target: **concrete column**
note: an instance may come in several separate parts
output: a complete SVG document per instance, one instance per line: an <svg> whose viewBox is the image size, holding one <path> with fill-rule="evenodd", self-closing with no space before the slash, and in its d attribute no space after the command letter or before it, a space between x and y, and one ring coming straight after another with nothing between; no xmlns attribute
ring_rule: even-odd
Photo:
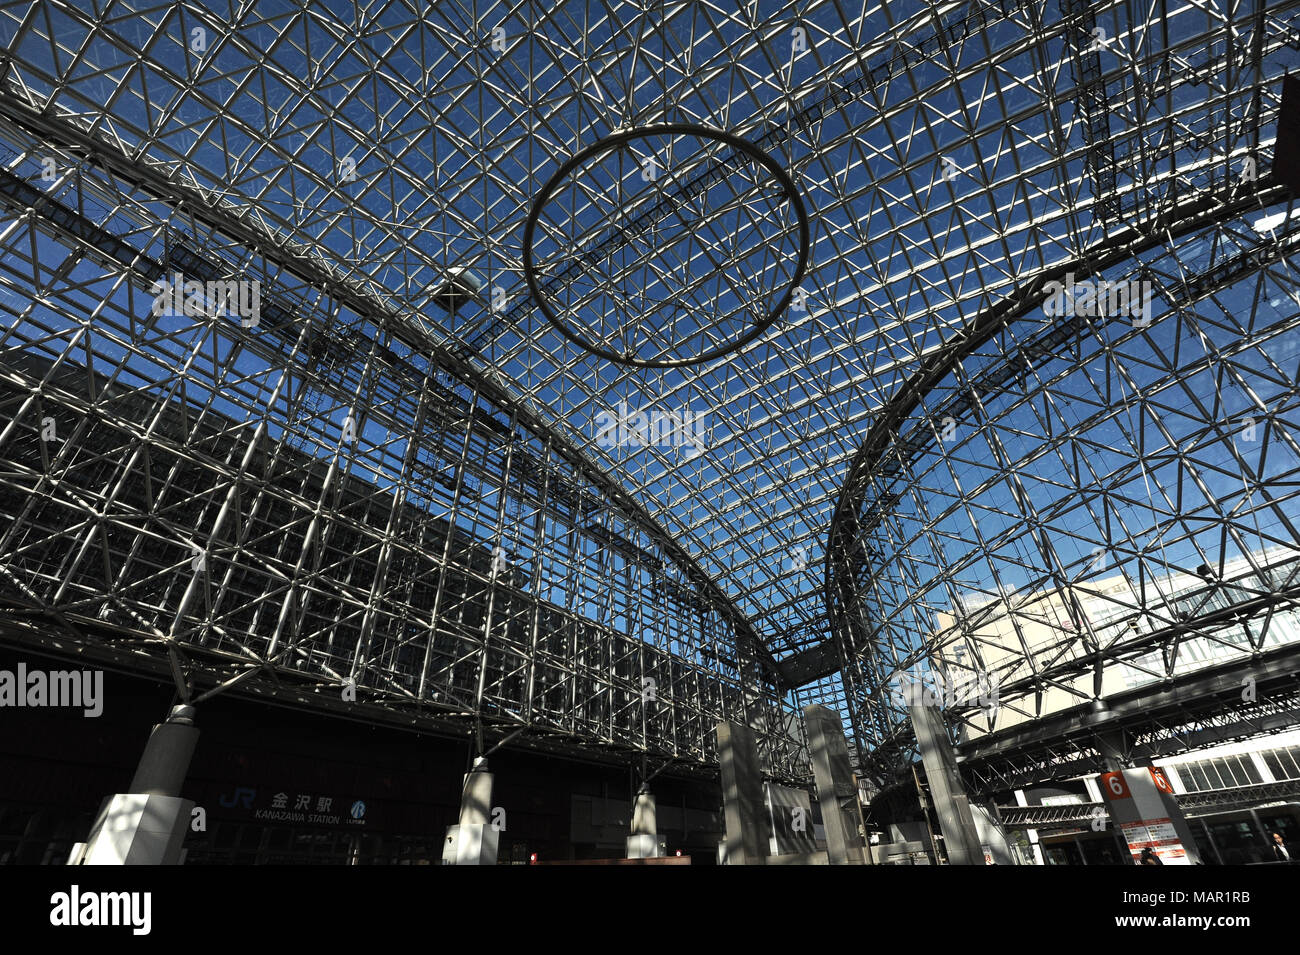
<svg viewBox="0 0 1300 955"><path fill-rule="evenodd" d="M666 854L662 845L663 841L657 831L656 808L656 801L647 784L642 784L634 802L630 834L626 841L626 858L658 858Z"/></svg>
<svg viewBox="0 0 1300 955"><path fill-rule="evenodd" d="M762 865L766 863L768 837L762 788L762 776L753 732L749 727L721 720L716 726L726 829L725 860L728 865Z"/></svg>
<svg viewBox="0 0 1300 955"><path fill-rule="evenodd" d="M955 753L948 736L939 707L926 704L918 693L909 702L909 710L922 760L931 798L937 814L949 863L956 865L983 865L985 860L971 809L958 772Z"/></svg>
<svg viewBox="0 0 1300 955"><path fill-rule="evenodd" d="M971 804L973 819L980 843L991 854L994 864L1001 865L1017 864L1005 833L990 810L978 804Z"/></svg>
<svg viewBox="0 0 1300 955"><path fill-rule="evenodd" d="M1150 848L1164 865L1193 865L1201 861L1195 838L1168 780L1158 768L1149 765L1105 772L1098 780L1112 823L1129 848L1134 864L1139 864L1144 850Z"/></svg>
<svg viewBox="0 0 1300 955"><path fill-rule="evenodd" d="M825 854L817 848L815 837L810 793L804 790L791 788L770 781L763 783L770 831L768 865L774 864L778 856L808 857L809 864L821 864L827 861ZM814 861L814 857L821 857L821 863Z"/></svg>
<svg viewBox="0 0 1300 955"><path fill-rule="evenodd" d="M863 840L859 833L861 815L857 803L858 798L841 721L837 714L822 705L812 704L804 708L804 718L808 736L811 759L826 837L830 865L864 863Z"/></svg>
<svg viewBox="0 0 1300 955"><path fill-rule="evenodd" d="M1094 741L1107 771L1096 778L1096 785L1106 803L1111 821L1129 849L1135 864L1139 862L1144 849L1151 848L1164 864L1191 865L1201 861L1193 832L1180 807L1172 786L1162 771L1153 766L1150 757L1134 753L1133 740L1123 728L1109 725L1113 717L1105 701L1099 699L1094 701L1089 721L1092 725Z"/></svg>
<svg viewBox="0 0 1300 955"><path fill-rule="evenodd" d="M102 803L86 843L73 853L68 864L107 865L173 865L181 863L183 843L189 827L194 802L180 798L180 790L188 771L199 733L194 724L195 709L187 704L174 707L165 721L154 727L127 793L114 794Z"/></svg>
<svg viewBox="0 0 1300 955"><path fill-rule="evenodd" d="M448 828L443 860L444 864L463 865L496 865L499 833L491 823L493 779L485 757L477 757L469 773L464 776L458 824Z"/></svg>

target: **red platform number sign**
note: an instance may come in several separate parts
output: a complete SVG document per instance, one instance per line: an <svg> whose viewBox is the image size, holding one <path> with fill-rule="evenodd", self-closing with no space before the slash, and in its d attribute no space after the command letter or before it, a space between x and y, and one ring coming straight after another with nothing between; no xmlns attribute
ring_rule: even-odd
<svg viewBox="0 0 1300 955"><path fill-rule="evenodd" d="M1110 772L1102 775L1100 779L1103 791L1107 799L1111 800L1131 798L1131 793L1121 772Z"/></svg>
<svg viewBox="0 0 1300 955"><path fill-rule="evenodd" d="M1157 789L1164 793L1172 795L1174 791L1171 785L1160 769L1154 767L1150 767L1150 772L1154 783Z"/></svg>

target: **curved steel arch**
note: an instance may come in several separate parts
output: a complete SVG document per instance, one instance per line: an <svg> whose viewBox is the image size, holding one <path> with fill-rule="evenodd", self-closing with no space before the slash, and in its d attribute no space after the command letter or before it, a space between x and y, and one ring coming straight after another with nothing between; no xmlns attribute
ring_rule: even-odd
<svg viewBox="0 0 1300 955"><path fill-rule="evenodd" d="M1134 0L882 4L850 10L837 1L774 4L763 26L712 2L648 11L627 0L595 0L549 9L494 3L416 9L401 0L307 0L270 16L250 5L222 11L168 0L143 13L121 3L101 17L67 0L42 0L0 11L9 54L0 60L4 99L55 121L70 117L116 141L142 170L166 169L227 211L246 209L289 254L429 322L423 331L499 385L625 489L744 613L777 655L797 653L826 635L824 563L816 555L868 420L937 346L1030 274L1093 245L1127 208L1161 208L1172 170L1201 182L1234 178L1245 154L1267 166L1278 103L1275 86L1296 47L1300 2L1144 6ZM520 292L517 226L550 170L600 136L638 123L683 118L737 131L789 161L819 218L806 321L782 323L747 351L683 377L645 375L599 362L550 333ZM619 399L708 404L721 439L687 469L655 450L629 454L584 446L588 412ZM516 307L443 316L428 308L451 269L501 285ZM781 665L790 686L825 664L804 654ZM808 48L785 59L784 25L803 25ZM177 22L207 30L207 52L189 50ZM838 690L828 681L798 694L839 706ZM1115 39L1099 50L1088 37L1100 25ZM338 173L340 160L354 160L351 185Z"/></svg>
<svg viewBox="0 0 1300 955"><path fill-rule="evenodd" d="M1142 237L1130 239L1129 233L1120 233L1098 246L1087 255L1034 276L1022 292L984 311L975 321L922 363L922 368L909 377L878 414L851 463L828 531L829 542L824 563L824 599L834 631L838 625L840 604L835 601L836 585L845 583L837 574L843 567L832 559L842 530L853 521L849 511L855 502L854 493L865 485L893 441L898 424L910 414L932 388L973 351L1003 329L1043 303L1045 286L1070 274L1087 276L1128 260L1143 251L1160 246L1171 236L1176 238L1210 224L1257 207L1270 205L1291 196L1291 188L1261 180L1258 190L1222 206L1207 196L1176 210L1171 223L1156 222L1152 228L1168 228L1168 234L1152 235L1150 230L1131 230ZM833 670L800 671L800 679L809 680L829 675Z"/></svg>
<svg viewBox="0 0 1300 955"><path fill-rule="evenodd" d="M1071 274L1085 279L1201 229L1292 198L1291 187L1261 178L1254 189L1239 190L1225 202L1207 194L1177 206L1162 220L1132 227L1112 236L1072 262L1039 273L1028 280L1017 294L984 311L960 333L926 358L881 410L851 463L828 532L823 593L832 632L828 640L782 662L792 681L807 682L862 666L874 671L872 634L856 632L849 618L871 580L859 581L857 573L872 562L861 551L863 538L887 514L895 501L888 498L868 502L865 491L880 473L899 474L936 436L922 432L900 448L898 428L932 391L982 345L1044 303L1046 286ZM1081 330L1078 321L1061 321L1021 346L1022 352L1043 355ZM860 747L871 734L887 749L896 749L899 727L881 725L872 732L858 726ZM1268 602L1234 608L1222 616L1229 618L1247 609L1258 612L1300 596L1300 589L1293 588ZM1023 357L1008 357L992 371L995 378L1024 373ZM1087 659L1073 659L1061 667L1062 673L1092 666ZM1154 631L1143 637L1142 645L1157 645L1169 633ZM1285 253L1276 246L1267 261L1253 260L1253 272ZM1292 230L1289 249L1300 249L1300 238ZM935 419L947 408L943 406L925 417ZM982 382L976 377L967 390L973 389ZM837 660L828 652L833 645Z"/></svg>
<svg viewBox="0 0 1300 955"><path fill-rule="evenodd" d="M338 277L332 275L305 256L292 254L275 238L246 219L242 221L207 202L199 193L113 150L72 126L36 114L11 99L0 98L0 116L7 117L32 133L87 159L124 181L146 188L161 200L183 204L187 212L251 250L260 252L270 259L283 259L286 265L311 284L326 290L416 349L433 353L459 379L471 384L518 416L530 432L552 441L554 448L656 538L660 546L685 570L695 584L705 590L746 637L768 673L776 680L783 679L769 651L743 614L685 550L653 520L642 505L576 447L500 385L458 354L457 349L435 339Z"/></svg>
<svg viewBox="0 0 1300 955"><path fill-rule="evenodd" d="M52 523L55 495L43 492L22 499L0 481L0 499L6 512L24 515L0 535L4 540L5 619L0 624L5 636L21 645L41 646L45 651L68 652L66 642L41 633L40 619L53 619L73 634L87 653L120 665L124 647L135 646L131 657L137 669L175 677L180 694L202 700L220 692L233 692L310 705L358 718L411 726L438 732L463 732L465 719L475 720L481 740L484 719L507 730L528 729L530 738L519 743L560 751L582 750L580 724L544 711L549 687L562 679L589 681L580 692L622 698L635 685L638 697L644 693L644 680L658 681L661 706L648 730L643 716L640 732L644 745L637 746L634 707L609 713L610 731L593 731L591 745L621 752L626 760L641 752L707 765L713 720L743 710L760 726L773 773L786 777L799 774L798 728L783 707L781 682L768 653L748 623L675 541L659 528L634 500L560 435L556 435L494 380L447 355L440 345L421 340L405 322L347 286L313 269L310 260L298 260L284 268L312 287L326 287L331 299L347 303L364 320L372 321L415 350L422 346L431 368L446 370L473 395L461 418L467 443L476 432L479 401L510 422L482 422L489 427L527 430L531 443L542 446L542 458L532 462L546 472L538 478L538 521L542 521L548 495L559 500L566 480L580 496L588 486L599 492L602 505L621 517L581 528L581 533L629 560L646 560L645 548L657 549L679 573L656 574L652 586L657 588L661 605L677 600L682 612L664 610L677 626L698 627L698 632L668 632L654 637L655 646L640 647L626 635L583 619L541 599L535 583L510 577L509 586L496 586L495 557L489 573L481 547L451 527L443 533L444 562L439 564L435 554L421 553L429 545L408 541L390 548L390 536L378 525L366 530L382 555L374 569L376 580L387 573L387 561L405 561L418 575L431 566L436 572L439 595L443 580L464 581L488 579L488 584L464 583L478 595L467 602L485 604L490 618L495 600L501 622L479 642L439 630L439 635L460 652L478 657L478 687L433 683L428 690L446 691L447 703L430 704L425 692L433 641L427 646L418 690L390 692L383 698L357 706L339 705L336 685L320 681L320 669L295 657L304 650L289 639L278 650L274 641L262 651L233 652L229 647L215 649L167 635L166 622L158 619L152 635L123 632L120 623L109 625L48 597L39 584L44 572L31 555L33 544L29 536L34 526L48 527L53 541L66 529ZM33 398L60 421L95 419L98 438L79 438L79 446L92 454L114 457L113 441L123 441L128 450L148 446L158 467L167 461L186 484L209 481L213 492L227 494L226 484L243 486L244 499L264 497L266 491L253 476L222 474L184 454L184 441L217 442L214 425L235 435L238 424L215 409L211 398L193 434L182 438L182 406L164 399L147 406L96 372L91 392L121 404L122 412L108 423L75 397L76 389L66 373L34 356L16 364L5 362L2 389L9 395L29 393L6 430L10 449L20 448L30 428ZM64 238L75 259L79 254L115 266L116 275L134 275L133 284L147 283L168 271L166 261L194 276L221 271L211 261L204 263L203 241L172 243L165 260L157 261L76 211L80 203L69 206L31 186L13 173L0 172L0 200L34 213L28 221ZM275 261L275 242L250 227L233 221L185 188L172 183L154 190L134 176L135 167L96 142L77 142L78 149L93 165L107 169L119 184L133 185L152 199L161 192L188 215L206 224L208 237L219 236L252 253L267 249L266 260ZM310 455L287 447L288 427L284 438L276 439L275 459L306 476L308 492L320 495L323 507L331 480L345 491L339 511L357 507L367 498L382 496L382 489L349 476L336 478L327 461L312 461ZM490 675L494 684L504 684L499 673L507 665L498 661L501 650L510 651L502 628L532 618L534 651L540 641L546 651L526 660L527 684L512 691L484 686ZM377 658L368 637L358 637L358 649L350 656L331 658L331 665L361 667L363 639L366 672L381 670L396 688L405 679L409 664ZM225 565L227 578L236 568L243 588L258 562L270 563L273 555L258 545L245 545L241 537L237 557ZM521 468L525 449L513 437L504 442L507 474L500 477L502 501L507 493L506 481L520 482L531 477ZM418 384L422 373L409 369L410 361L375 339L363 346L372 355L382 355L385 365L412 371L404 377ZM344 349L346 342L328 327L313 332L309 322L298 321L306 340L320 344L326 354ZM92 501L108 493L81 476L63 478L63 491ZM272 296L263 305L268 330L284 319L314 318L310 311L294 316ZM412 577L411 608L397 608L396 617L437 598L429 586ZM334 393L345 393L350 383L318 373L311 379L315 387ZM129 566L131 557L118 540L111 553L105 543L104 565ZM364 604L366 617L387 612L379 608L389 595L372 593L369 601L358 591L356 607ZM55 122L42 125L40 140L53 143L75 138ZM224 580L211 584L217 601L237 605L239 589L227 589ZM341 534L352 531L332 509L315 520ZM410 523L413 506L399 501L391 506L390 522ZM82 572L70 584L80 606L93 584ZM145 580L123 577L112 588L119 594L148 585ZM555 652L548 629L567 632L572 645ZM271 494L278 506L302 509L301 504L280 490ZM422 410L444 401L442 394L424 394L415 400ZM570 658L596 652L597 667L581 662L566 672ZM327 551L331 561L351 560L346 548ZM32 337L21 323L9 332L19 341ZM146 549L167 559L167 548L152 540ZM453 537L460 556L454 562L445 559ZM135 433L144 427L145 415L166 425ZM402 494L413 489L414 477L402 474ZM269 595L280 585L272 574L263 585ZM403 468L412 464L416 441L410 441L411 452L403 456ZM150 225L172 236L172 228L160 220ZM39 521L28 518L34 501L43 515ZM192 613L182 622L183 606L172 625L193 623ZM252 524L257 514L245 510L238 519ZM421 430L421 411L412 423L412 437ZM263 686L262 675L273 672L275 686ZM77 509L61 500L62 513L68 514ZM295 533L287 530L280 536L294 544ZM520 716L506 712L512 703L520 706ZM345 586L344 580L322 580L329 586ZM565 705L576 711L585 705L580 700ZM259 635L250 634L244 643L251 648ZM68 370L76 367L75 356L63 363ZM135 607L140 620L148 620L148 612ZM125 501L118 507L124 515L132 512ZM675 640L681 655L674 661L672 648ZM649 674L638 687L635 674ZM590 650L580 647L583 640L592 642ZM321 651L309 645L306 652L314 655ZM123 526L130 526L131 518L119 518ZM136 348L143 353L148 347L137 341ZM253 454L255 438L244 453ZM136 453L122 451L123 461ZM509 455L514 455L515 467L511 472ZM557 476L565 465L569 470L564 477ZM622 584L612 581L607 585L612 590ZM124 599L110 593L110 602ZM69 312L68 320L81 320ZM604 704L596 712L612 709ZM309 369L297 373L309 377Z"/></svg>

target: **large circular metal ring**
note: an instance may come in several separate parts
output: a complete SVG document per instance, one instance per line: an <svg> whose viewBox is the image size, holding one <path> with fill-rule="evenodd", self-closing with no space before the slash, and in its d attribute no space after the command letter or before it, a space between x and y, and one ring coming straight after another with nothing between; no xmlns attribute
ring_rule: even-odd
<svg viewBox="0 0 1300 955"><path fill-rule="evenodd" d="M567 339L587 351L614 363L654 368L682 367L703 363L736 350L760 335L783 315L806 272L810 251L810 228L806 209L788 172L770 156L746 140L726 132L699 125L684 123L670 123L617 132L598 141L574 155L554 173L533 201L525 223L523 242L523 261L524 275L532 298L546 319ZM649 360L613 351L586 339L557 316L548 303L537 278L533 246L535 230L542 210L570 173L596 155L612 150L632 140L652 137L658 135L688 136L718 141L735 149L772 174L794 210L799 232L799 246L796 268L784 294L763 320L732 342L691 357L672 360Z"/></svg>

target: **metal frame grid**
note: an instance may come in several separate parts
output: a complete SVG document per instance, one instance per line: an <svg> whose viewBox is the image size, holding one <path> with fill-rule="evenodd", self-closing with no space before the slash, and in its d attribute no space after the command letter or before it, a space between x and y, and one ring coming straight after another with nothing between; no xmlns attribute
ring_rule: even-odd
<svg viewBox="0 0 1300 955"><path fill-rule="evenodd" d="M1075 579L1083 530L1068 522L1105 494L1135 516L1131 534L1102 534L1110 568L1147 583L1182 568L1231 563L1216 534L1247 557L1291 515L1286 336L1294 321L1286 250L1223 284L1212 273L1257 243L1250 222L1290 208L1268 177L1280 79L1300 46L1296 3L964 0L890 3L559 3L264 2L215 10L177 2L95 8L50 0L0 4L0 110L7 172L62 205L38 210L13 184L3 230L6 364L29 454L34 402L85 413L153 396L144 423L111 418L82 493L62 481L69 566L101 574L94 618L135 614L147 640L201 639L226 653L250 638L209 618L241 602L280 642L250 649L264 661L304 639L337 676L369 668L386 693L432 693L435 650L425 643L415 691L401 687L400 662L363 650L386 627L407 627L415 598L373 582L435 576L436 618L485 605L486 629L451 635L486 660L497 640L519 654L477 672L474 719L498 690L496 721L521 726L537 697L500 689L536 669L541 647L522 637L553 604L573 628L594 620L602 669L647 641L743 695L749 682L777 727L790 703L825 702L847 714L862 750L889 738L897 715L872 700L892 668L917 658L955 597L1033 595ZM814 221L805 303L742 351L687 369L630 369L599 360L559 336L529 305L521 269L521 231L533 196L563 162L613 132L668 122L700 123L745 137L791 172ZM214 321L146 323L149 269L178 263L263 280L284 316L253 335ZM1135 276L1158 284L1162 310L1152 328L1124 335L1089 325L1058 341L1026 315L1043 283L1072 269L1078 276ZM1142 629L1142 646L1109 632L1066 637L1046 664L1026 640L1009 646L1010 701L1035 714L1035 695L1073 667L1116 663L1185 639ZM230 444L206 438L201 481L153 529L117 522L112 465L194 460L204 427ZM601 446L592 421L619 403L706 414L707 447L685 462L672 447ZM119 562L199 534L222 577L177 588L145 573L157 592L127 613ZM251 552L281 599L320 569L340 592L350 651L300 635L305 593L279 603L231 570ZM1023 460L1042 460L1071 444L1117 454L1093 479L1056 474L1055 508L1027 491L994 502ZM358 535L373 572L294 549L254 522L274 498L314 536L336 523ZM1271 382L1257 404L1267 451L1255 465L1205 449L1255 375ZM916 459L889 451L960 393L969 397L958 444ZM711 609L703 622L633 579L641 565L623 552L650 554ZM548 514L562 481L603 503L600 517L566 531ZM855 529L853 508L872 506L891 459L911 484L877 526ZM1022 526L996 542L950 522L984 502ZM73 465L41 444L41 466L6 455L9 487L28 495L49 468ZM1205 381L1199 425L1173 428L1181 374ZM446 522L431 553L399 535L415 510ZM1253 476L1230 507L1197 484L1206 472ZM555 729L622 745L608 718L572 716ZM69 597L75 585L43 570L24 581L34 595ZM873 422L896 419L876 458L853 465ZM1159 487L1113 493L1103 483L1152 468ZM591 645L572 637L562 677L575 687ZM697 729L661 739L663 751L704 753ZM1070 349L1076 368L1059 355L1018 358L1032 343ZM481 563L497 546L511 565L485 581ZM339 430L346 411L356 412L356 445L343 449ZM31 513L5 533L37 547ZM299 476L282 487L259 470L269 460ZM188 408L174 437L148 424ZM514 581L533 602L500 596L502 572ZM1189 275L1207 276L1206 295L1179 292ZM462 578L487 585L483 596L456 597ZM1089 416L1059 410L1065 400L1099 405ZM865 546L899 558L883 573ZM784 750L791 733L771 729L768 746ZM967 628L975 646L1007 642ZM1281 560L1251 566L1257 583ZM858 601L878 604L860 628ZM81 390L57 384L80 369ZM594 195L575 217L604 208ZM997 378L998 397L973 386Z"/></svg>
<svg viewBox="0 0 1300 955"><path fill-rule="evenodd" d="M8 227L0 287L4 478L0 482L6 634L12 639L86 651L93 642L120 659L148 655L167 660L182 697L197 702L227 690L270 694L288 685L292 698L365 718L476 735L479 752L509 736L519 745L628 754L689 771L713 762L717 719L756 725L769 773L794 780L806 774L804 741L771 659L741 616L624 493L483 376L434 346L422 354L416 331L345 285L332 284L185 189L161 199L128 164L68 129L56 179L40 189L40 169L53 144L10 120L2 126L9 160L0 180ZM259 323L251 328L212 307L196 315L155 315L153 283L174 272L206 279L256 275L262 300Z"/></svg>
<svg viewBox="0 0 1300 955"><path fill-rule="evenodd" d="M1300 296L1289 260L1297 239L1290 201L1276 207L1256 200L1285 191L1254 193L1256 225L1273 217L1276 227L1256 228L1215 208L1198 215L1182 236L1142 252L1123 251L1133 272L1095 272L1124 283L1139 276L1156 290L1156 310L1146 325L1124 318L1005 316L937 360L928 381L882 417L850 477L831 535L832 563L828 591L864 737L880 746L907 720L894 686L900 674L919 666L942 668L951 680L976 674L999 688L998 707L986 711L975 701L948 714L979 734L1104 696L1118 668L1127 680L1163 685L1211 660L1247 655L1296 639L1298 495L1296 336Z"/></svg>

